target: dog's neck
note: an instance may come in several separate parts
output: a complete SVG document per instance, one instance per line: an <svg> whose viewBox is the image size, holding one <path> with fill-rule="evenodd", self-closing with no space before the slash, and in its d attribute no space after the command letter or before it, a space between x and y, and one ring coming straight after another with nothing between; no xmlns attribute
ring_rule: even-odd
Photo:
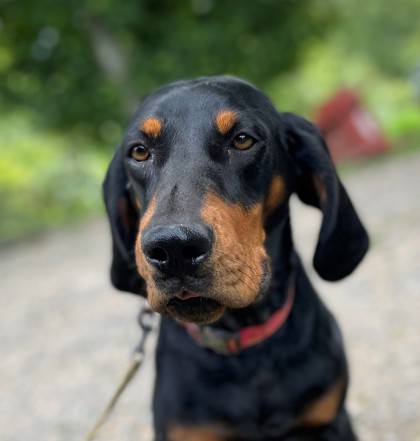
<svg viewBox="0 0 420 441"><path fill-rule="evenodd" d="M233 331L252 325L263 323L269 319L275 311L279 309L284 305L288 292L290 279L295 268L296 262L292 239L289 213L285 213L282 221L270 230L267 236L265 245L271 261L272 275L270 286L267 291L260 300L245 308L239 309L227 309L222 317L212 326L228 330Z"/></svg>

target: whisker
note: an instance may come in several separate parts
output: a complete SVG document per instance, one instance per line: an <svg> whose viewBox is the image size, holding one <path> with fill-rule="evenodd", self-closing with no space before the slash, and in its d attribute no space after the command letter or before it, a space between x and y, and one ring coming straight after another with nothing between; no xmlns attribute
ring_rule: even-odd
<svg viewBox="0 0 420 441"><path fill-rule="evenodd" d="M246 283L246 281L241 278L239 278L239 281L245 285L246 286L252 291L255 291L256 287L254 288L253 288Z"/></svg>
<svg viewBox="0 0 420 441"><path fill-rule="evenodd" d="M237 268L238 271L249 278L252 283L255 284L255 288L257 287L257 283L250 275L243 271L239 268Z"/></svg>
<svg viewBox="0 0 420 441"><path fill-rule="evenodd" d="M238 257L237 256L237 260L243 264L246 267L257 277L257 273L255 272L253 267L251 266L245 261ZM252 264L256 267L255 262L254 263L250 257L249 259L250 259Z"/></svg>

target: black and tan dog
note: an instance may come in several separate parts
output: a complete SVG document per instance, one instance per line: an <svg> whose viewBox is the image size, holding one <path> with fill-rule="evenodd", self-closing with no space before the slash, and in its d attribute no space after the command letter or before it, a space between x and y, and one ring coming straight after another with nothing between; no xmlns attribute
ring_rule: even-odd
<svg viewBox="0 0 420 441"><path fill-rule="evenodd" d="M152 308L163 315L157 350L157 375L154 397L154 422L157 441L193 441L356 440L344 406L348 377L345 355L339 330L333 318L312 287L293 247L288 202L293 192L303 201L322 210L323 218L313 263L316 270L326 280L338 280L350 274L362 259L368 249L368 237L336 173L323 139L312 124L294 114L277 112L267 97L249 83L231 77L211 77L171 84L148 96L137 111L113 159L104 184L104 194L113 236L112 282L118 289L146 296Z"/></svg>

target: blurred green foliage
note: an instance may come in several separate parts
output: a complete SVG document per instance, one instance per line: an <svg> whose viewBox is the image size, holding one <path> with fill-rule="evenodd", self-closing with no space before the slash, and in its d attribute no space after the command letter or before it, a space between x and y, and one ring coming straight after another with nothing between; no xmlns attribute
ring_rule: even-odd
<svg viewBox="0 0 420 441"><path fill-rule="evenodd" d="M293 66L298 59L302 44L311 36L323 36L335 20L337 9L333 0L259 0L247 2L240 0L127 0L122 3L117 0L88 0L76 2L69 0L1 0L3 25L0 55L0 91L4 99L11 103L29 104L51 124L66 126L78 124L83 128L97 130L107 121L120 121L124 113L130 113L138 98L162 83L186 77L227 73L243 76L260 83Z"/></svg>
<svg viewBox="0 0 420 441"><path fill-rule="evenodd" d="M311 117L315 109L341 87L351 88L357 91L380 122L386 134L397 147L399 141L420 144L420 21L420 2L416 0L402 0L393 7L389 7L381 0L347 0L340 3L340 15L336 25L329 29L327 43L318 39L308 39L301 52L301 62L298 67L283 75L279 75L269 86L270 93L275 96L279 106L285 105L300 111Z"/></svg>
<svg viewBox="0 0 420 441"><path fill-rule="evenodd" d="M10 114L0 120L1 145L0 174L0 242L6 242L17 239L31 232L63 224L70 219L75 219L90 213L98 212L101 208L100 185L106 165L109 160L109 154L92 144L92 140L76 134L64 136L51 130L47 131L38 129L31 115L21 112Z"/></svg>
<svg viewBox="0 0 420 441"><path fill-rule="evenodd" d="M112 151L122 133L127 120L141 96L163 83L183 78L226 73L244 77L256 83L270 94L280 109L293 111L310 117L319 104L340 87L355 87L379 119L387 134L396 144L400 139L415 144L420 140L420 27L418 21L420 6L418 0L402 0L391 7L379 0L257 0L246 2L239 0L128 0L121 2L114 0L38 0L0 0L0 227L0 243L20 237L28 232L56 225L101 210L100 184Z"/></svg>
<svg viewBox="0 0 420 441"><path fill-rule="evenodd" d="M380 68L375 62L373 58L369 58L359 52L349 52L338 38L332 38L328 45L321 42L311 42L303 51L303 60L299 67L289 73L280 75L265 86L268 92L274 99L279 108L285 110L293 109L310 119L319 105L330 97L335 91L344 86L358 92L365 104L373 113L378 120L386 135L397 148L401 138L414 134L414 140L420 145L420 100L416 99L416 88L409 80L408 75L394 75Z"/></svg>

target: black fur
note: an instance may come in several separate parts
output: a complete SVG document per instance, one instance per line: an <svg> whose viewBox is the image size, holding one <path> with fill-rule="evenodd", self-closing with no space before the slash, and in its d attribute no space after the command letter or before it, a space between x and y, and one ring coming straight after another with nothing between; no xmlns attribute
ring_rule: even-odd
<svg viewBox="0 0 420 441"><path fill-rule="evenodd" d="M266 241L265 246L271 261L272 274L269 289L258 302L242 309L227 309L221 318L211 326L231 330L264 321L284 303L290 273L296 272L296 296L292 311L286 323L269 339L234 356L221 355L200 347L188 336L183 326L169 317L163 317L157 350L157 375L154 399L156 441L171 441L172 428L181 426L188 429L206 427L214 431L218 440L272 441L277 440L356 440L344 406L348 376L342 340L336 323L312 287L293 247L287 199L295 192L303 202L323 210L323 219L313 263L320 276L328 280L339 280L353 271L368 250L368 237L336 172L325 144L319 132L311 123L293 114L277 112L267 97L247 82L229 77L212 77L171 84L150 95L143 101L111 163L104 185L104 193L113 239L112 283L120 290L146 295L146 289L135 263L134 247L140 221L153 196L158 199L153 224L197 223L203 196L210 189L228 203L238 203L247 208L265 200L273 175L281 176L285 184L286 198L265 220ZM231 150L224 136L214 130L214 115L225 108L236 110L239 125L234 131L252 135L258 141L252 149L245 151ZM334 417L327 424L311 425L303 423L302 417L310 406L329 391L339 380L344 385ZM155 114L164 122L159 140L143 139L138 128L139 120ZM135 165L129 157L130 147L141 141L148 144L154 159L147 164ZM142 210L137 209L133 197L139 200Z"/></svg>

